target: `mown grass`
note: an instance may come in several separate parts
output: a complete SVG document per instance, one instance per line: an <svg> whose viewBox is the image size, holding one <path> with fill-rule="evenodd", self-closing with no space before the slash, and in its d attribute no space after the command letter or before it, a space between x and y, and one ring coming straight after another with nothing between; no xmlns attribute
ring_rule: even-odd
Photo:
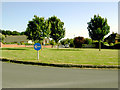
<svg viewBox="0 0 120 90"><path fill-rule="evenodd" d="M97 65L118 65L118 50L116 49L103 49L100 51L97 50L99 49L80 49L74 48L76 49L72 48L62 49L43 48L45 49L39 51L39 59L40 59L38 62L37 57L37 51L36 51L32 48L2 48L2 57L5 58L17 60L30 61L36 62L51 63L62 63L67 64L65 63L70 64L80 64Z"/></svg>

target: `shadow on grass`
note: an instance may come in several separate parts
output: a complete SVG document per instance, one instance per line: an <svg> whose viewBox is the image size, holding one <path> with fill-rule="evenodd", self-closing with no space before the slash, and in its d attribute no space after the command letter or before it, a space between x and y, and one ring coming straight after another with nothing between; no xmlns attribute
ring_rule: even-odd
<svg viewBox="0 0 120 90"><path fill-rule="evenodd" d="M66 48L68 49L64 48L66 49L61 48L63 49L60 48L58 49L51 49L49 50L58 51L84 51L80 49L72 49Z"/></svg>
<svg viewBox="0 0 120 90"><path fill-rule="evenodd" d="M26 50L28 49L18 48L0 48L0 50Z"/></svg>

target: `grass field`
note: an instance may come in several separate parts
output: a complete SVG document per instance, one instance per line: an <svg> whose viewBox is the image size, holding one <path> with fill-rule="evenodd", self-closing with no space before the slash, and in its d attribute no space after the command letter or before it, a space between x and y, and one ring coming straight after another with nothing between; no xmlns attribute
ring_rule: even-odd
<svg viewBox="0 0 120 90"><path fill-rule="evenodd" d="M97 49L69 49L70 48L64 49L51 49L43 48L45 49L41 51L40 49L39 54L40 55L39 58L40 58L39 62L50 63L63 63L76 64L80 64L97 65L118 65L118 50L116 49L117 50L109 49L103 49L100 51ZM32 48L2 48L2 57L5 58L18 60L31 61L38 62L37 59L37 51L36 51Z"/></svg>

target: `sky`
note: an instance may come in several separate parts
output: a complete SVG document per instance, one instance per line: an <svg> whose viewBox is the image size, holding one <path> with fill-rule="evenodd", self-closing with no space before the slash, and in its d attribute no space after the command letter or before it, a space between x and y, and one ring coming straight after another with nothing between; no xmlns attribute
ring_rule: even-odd
<svg viewBox="0 0 120 90"><path fill-rule="evenodd" d="M45 17L46 19L54 15L58 17L64 24L65 30L66 28L65 38L73 38L78 36L82 36L86 38L89 38L89 36L87 28L87 22L89 22L92 17L93 19L94 15L98 15L102 16L100 17L107 18L108 22L108 24L110 27L110 34L113 32L117 32L118 34L118 2L3 2L2 5L2 27L0 27L3 30L8 30L21 32L26 30L28 22L29 21L33 19L34 15L36 15L40 17Z"/></svg>

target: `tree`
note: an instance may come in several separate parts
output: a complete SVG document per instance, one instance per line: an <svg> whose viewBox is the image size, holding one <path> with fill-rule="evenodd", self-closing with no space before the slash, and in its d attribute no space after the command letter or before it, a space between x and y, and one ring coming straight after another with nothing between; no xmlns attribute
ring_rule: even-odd
<svg viewBox="0 0 120 90"><path fill-rule="evenodd" d="M49 22L47 21L45 21L44 17L39 17L35 15L34 14L34 18L31 20L33 21L29 21L28 26L25 32L25 35L29 36L28 37L28 39L39 42L39 44L40 42L42 46L43 39L46 37L48 37L49 32L50 34L49 30L50 32L49 27L50 24L46 24Z"/></svg>
<svg viewBox="0 0 120 90"><path fill-rule="evenodd" d="M86 23L88 24L87 30L88 28L89 34L89 36L94 40L98 40L99 42L99 52L101 49L101 40L103 40L104 36L108 34L110 31L110 26L108 26L106 17L105 19L98 15L96 16L95 14L93 19L92 17L90 21L91 22Z"/></svg>
<svg viewBox="0 0 120 90"><path fill-rule="evenodd" d="M19 34L21 35L25 35L25 32L24 31Z"/></svg>
<svg viewBox="0 0 120 90"><path fill-rule="evenodd" d="M10 30L6 30L6 35L12 35L12 32Z"/></svg>
<svg viewBox="0 0 120 90"><path fill-rule="evenodd" d="M52 49L54 47L55 43L55 41L53 40L51 40L50 43L52 45Z"/></svg>
<svg viewBox="0 0 120 90"><path fill-rule="evenodd" d="M82 37L78 36L80 37L75 37L73 43L74 41L75 48L81 48L83 43L85 42L85 41L84 37Z"/></svg>
<svg viewBox="0 0 120 90"><path fill-rule="evenodd" d="M68 39L64 39L60 41L61 44L65 46L67 44L69 44L69 39L67 38Z"/></svg>
<svg viewBox="0 0 120 90"><path fill-rule="evenodd" d="M69 41L70 45L68 46L73 47L74 47L74 39L69 39Z"/></svg>
<svg viewBox="0 0 120 90"><path fill-rule="evenodd" d="M20 33L16 31L14 31L10 33L12 33L12 35L20 35Z"/></svg>
<svg viewBox="0 0 120 90"><path fill-rule="evenodd" d="M4 38L5 40L5 35L2 35L2 33L0 33L0 42L3 42Z"/></svg>
<svg viewBox="0 0 120 90"><path fill-rule="evenodd" d="M50 28L51 34L50 32L50 36L58 45L59 40L60 40L65 37L65 28L63 28L64 24L64 22L60 22L62 21L55 16L53 16L49 18L48 21L50 24L51 25Z"/></svg>
<svg viewBox="0 0 120 90"><path fill-rule="evenodd" d="M85 44L92 44L92 39L86 38L85 39L84 45Z"/></svg>
<svg viewBox="0 0 120 90"><path fill-rule="evenodd" d="M5 35L6 35L6 31L5 30L1 30L2 34Z"/></svg>

